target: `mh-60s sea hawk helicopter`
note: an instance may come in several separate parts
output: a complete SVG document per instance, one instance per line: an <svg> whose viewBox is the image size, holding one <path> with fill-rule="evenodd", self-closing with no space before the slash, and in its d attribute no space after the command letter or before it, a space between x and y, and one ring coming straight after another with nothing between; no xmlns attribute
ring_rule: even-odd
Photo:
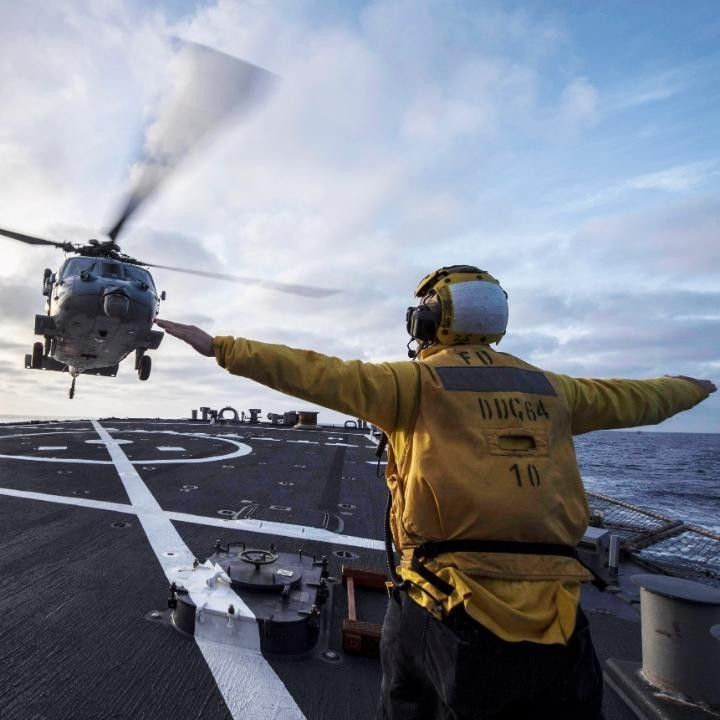
<svg viewBox="0 0 720 720"><path fill-rule="evenodd" d="M69 397L74 398L76 378L81 373L115 377L121 361L134 351L136 369L140 380L148 380L151 370L151 359L147 352L158 348L164 334L152 327L165 292L158 293L148 268L152 267L259 286L308 297L324 297L336 292L331 290L143 262L122 253L116 241L127 221L156 189L188 151L190 147L233 111L251 105L263 95L274 76L262 68L194 43L177 41L187 77L170 107L169 116L157 118L155 127L164 129L163 142L154 141L161 153L147 148L133 189L104 241L93 239L84 245L50 240L0 228L0 235L31 245L52 246L76 256L67 258L56 273L48 268L44 271L42 291L46 298L46 313L35 316L35 333L43 337L45 342L34 342L32 353L25 356L25 368L68 372L72 378ZM172 148L172 138L182 137L182 145Z"/></svg>
<svg viewBox="0 0 720 720"><path fill-rule="evenodd" d="M46 299L46 313L35 315L35 334L44 337L44 342L34 342L32 353L25 356L25 368L70 372L72 379L69 397L74 397L76 376L81 373L110 376L117 375L119 362L135 351L135 367L141 380L148 380L151 369L151 357L145 351L158 348L163 336L162 332L152 329L152 323L166 294L157 292L151 275L139 262L121 253L118 245L112 240L102 242L91 240L84 246L58 243L0 229L3 235L31 244L50 244L80 256L66 259L57 273L48 268L44 271L42 292Z"/></svg>

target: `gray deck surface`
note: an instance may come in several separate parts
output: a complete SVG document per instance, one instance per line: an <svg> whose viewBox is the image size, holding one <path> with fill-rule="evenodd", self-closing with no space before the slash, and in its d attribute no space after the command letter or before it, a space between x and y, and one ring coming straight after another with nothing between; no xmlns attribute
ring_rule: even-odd
<svg viewBox="0 0 720 720"><path fill-rule="evenodd" d="M167 607L168 582L105 447L91 423L78 421L0 427L0 717L4 720L78 720L108 718L194 718L229 720L233 717L197 644L148 614ZM294 552L301 544L304 552L329 557L331 576L339 577L342 561L331 553L345 549L359 556L345 563L384 570L384 554L381 550L238 530L202 524L235 517L341 532L344 536L381 540L386 493L384 482L376 478L374 446L359 430L302 431L266 425L211 425L187 422L129 421L111 419L101 421L125 453L163 511L193 515L173 523L186 546L202 561L211 554L216 540L245 542L251 547L267 548L272 541L280 551ZM338 663L327 662L318 652L302 660L268 660L307 719L373 718L381 678L378 660L343 655ZM582 596L599 656L640 661L640 633L638 611L619 598L586 587ZM341 651L341 623L347 612L344 586L333 585L328 647ZM385 598L371 594L359 596L361 618L381 622ZM605 700L607 720L633 717L609 690ZM240 674L238 683L247 682L248 698L263 691L263 677ZM252 448L248 455L226 458L238 448L237 442ZM94 500L116 505L97 507Z"/></svg>

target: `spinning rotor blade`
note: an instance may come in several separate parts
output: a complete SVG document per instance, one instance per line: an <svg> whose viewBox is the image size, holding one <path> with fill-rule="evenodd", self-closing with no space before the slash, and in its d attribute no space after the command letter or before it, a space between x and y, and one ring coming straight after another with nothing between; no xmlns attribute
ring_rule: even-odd
<svg viewBox="0 0 720 720"><path fill-rule="evenodd" d="M199 44L177 40L179 50L173 59L174 83L168 95L161 102L154 122L148 129L144 148L132 189L116 220L107 234L113 241L120 234L126 222L153 193L201 139L205 138L233 113L249 111L265 97L276 76L272 73L252 64Z"/></svg>
<svg viewBox="0 0 720 720"><path fill-rule="evenodd" d="M339 293L339 290L319 288L317 287L286 283L220 273L216 273L148 263L141 263L148 267L152 267L166 270L228 281L271 289L285 293L298 295L306 297L319 298L327 297Z"/></svg>
<svg viewBox="0 0 720 720"><path fill-rule="evenodd" d="M1 235L32 245L41 245L54 246L67 251L74 249L71 243L62 243L23 234L0 228L0 235Z"/></svg>

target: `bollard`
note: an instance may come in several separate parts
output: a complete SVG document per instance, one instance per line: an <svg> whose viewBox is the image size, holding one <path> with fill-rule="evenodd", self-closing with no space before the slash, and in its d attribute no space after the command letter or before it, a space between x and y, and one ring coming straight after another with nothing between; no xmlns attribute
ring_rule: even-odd
<svg viewBox="0 0 720 720"><path fill-rule="evenodd" d="M248 411L250 414L250 422L252 423L256 423L260 422L259 417L260 413L262 412L261 409L249 409Z"/></svg>
<svg viewBox="0 0 720 720"><path fill-rule="evenodd" d="M720 645L709 630L720 623L720 590L700 583L678 578L659 575L644 574L631 576L632 581L641 587L642 657L642 672L648 683L665 692L681 695L690 700L715 707L720 705L720 685L716 672L720 664Z"/></svg>
<svg viewBox="0 0 720 720"><path fill-rule="evenodd" d="M192 409L191 414L191 416L192 420L196 421L198 418L198 413L197 409Z"/></svg>
<svg viewBox="0 0 720 720"><path fill-rule="evenodd" d="M295 427L298 429L319 429L319 425L317 423L318 412L314 411L298 411L299 419L298 423Z"/></svg>
<svg viewBox="0 0 720 720"><path fill-rule="evenodd" d="M610 534L610 540L608 562L608 570L611 577L615 578L618 576L619 568L620 540L619 536L616 534Z"/></svg>
<svg viewBox="0 0 720 720"><path fill-rule="evenodd" d="M239 422L239 416L237 410L232 407L228 406L223 408L218 412L217 417L218 421L226 421L225 414L226 412L232 415L232 422L236 423Z"/></svg>

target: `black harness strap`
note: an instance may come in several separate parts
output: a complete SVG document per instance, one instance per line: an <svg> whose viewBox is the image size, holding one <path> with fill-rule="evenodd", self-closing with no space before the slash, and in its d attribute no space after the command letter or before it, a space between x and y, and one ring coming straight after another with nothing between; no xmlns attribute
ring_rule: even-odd
<svg viewBox="0 0 720 720"><path fill-rule="evenodd" d="M513 541L475 540L448 540L435 542L431 541L423 543L415 548L411 560L411 569L436 588L446 595L450 595L454 590L453 586L443 580L438 576L427 569L422 563L421 559L431 559L441 554L453 552L506 553L540 555L554 555L578 559L576 549L566 545L546 543L528 543Z"/></svg>
<svg viewBox="0 0 720 720"><path fill-rule="evenodd" d="M428 541L416 547L414 552L421 558L432 558L444 553L455 552L507 553L541 555L555 555L577 559L577 553L574 547L560 544L520 542L514 541L477 540L462 540Z"/></svg>

